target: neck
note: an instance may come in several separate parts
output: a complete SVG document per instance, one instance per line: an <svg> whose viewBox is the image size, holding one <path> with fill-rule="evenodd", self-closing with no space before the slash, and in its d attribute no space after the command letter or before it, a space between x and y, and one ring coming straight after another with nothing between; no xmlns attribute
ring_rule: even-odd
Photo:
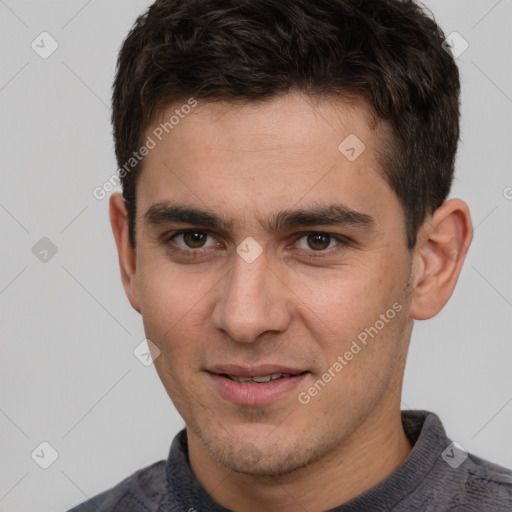
<svg viewBox="0 0 512 512"><path fill-rule="evenodd" d="M402 427L399 405L392 410L374 411L348 440L326 457L288 474L277 476L258 476L234 473L218 463L211 455L198 438L188 430L189 454L191 468L201 485L215 501L223 506L236 512L257 512L263 510L270 512L308 511L313 512L323 511L344 504L380 483L403 463L412 449L411 445Z"/></svg>

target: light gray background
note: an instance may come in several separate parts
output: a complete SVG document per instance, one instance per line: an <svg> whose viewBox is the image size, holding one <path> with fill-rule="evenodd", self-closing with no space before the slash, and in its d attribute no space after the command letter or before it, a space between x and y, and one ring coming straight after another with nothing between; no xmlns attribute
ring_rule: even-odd
<svg viewBox="0 0 512 512"><path fill-rule="evenodd" d="M173 435L183 427L152 366L144 367L132 353L144 337L141 318L131 309L121 286L115 248L108 221L108 200L96 201L91 192L116 171L111 138L109 103L116 53L134 19L149 2L145 0L0 0L0 128L2 181L0 207L2 261L0 279L1 344L0 447L0 511L62 511L110 487L139 468L166 457ZM449 435L471 452L512 468L512 340L512 246L511 225L512 197L511 148L512 91L511 44L512 1L427 1L447 35L456 30L469 42L469 49L458 59L463 79L462 139L453 194L469 202L476 231L458 286L448 306L435 319L416 323L406 372L402 408L425 408L440 414ZM53 465L44 471L31 459L31 452L43 441L49 442L60 455ZM30 43L45 30L57 40L60 47L46 61L33 51ZM46 264L35 257L31 248L43 237L48 237L59 250Z"/></svg>

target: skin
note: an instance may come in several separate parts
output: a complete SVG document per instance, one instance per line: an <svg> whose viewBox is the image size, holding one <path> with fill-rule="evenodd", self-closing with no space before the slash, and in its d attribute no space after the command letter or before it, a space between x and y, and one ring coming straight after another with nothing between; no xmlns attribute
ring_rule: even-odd
<svg viewBox="0 0 512 512"><path fill-rule="evenodd" d="M366 103L308 98L295 92L263 102L198 104L147 156L137 186L136 249L129 245L127 215L122 197L115 193L110 200L111 222L118 250L123 284L130 303L142 316L146 335L161 350L154 365L171 399L186 423L191 469L207 492L220 504L235 511L322 511L347 502L385 479L403 463L412 449L400 422L400 399L405 361L414 320L430 318L441 310L454 289L472 233L469 211L464 201L450 199L424 221L414 250L407 250L404 213L396 196L383 177L376 152L386 133L383 127L373 123ZM310 371L300 386L268 406L235 405L220 396L205 369L220 363L251 364L268 363L287 364ZM266 223L281 211L340 203L373 219L371 225L307 225L275 231ZM147 223L143 216L153 204L165 201L214 212L232 223L227 230L180 222ZM397 302L402 308L307 405L299 402L298 394L309 389L351 345L364 329L374 325ZM367 147L352 163L337 148L349 134L355 134ZM246 237L254 237L263 252L250 264L235 252ZM172 235L182 228L194 230L207 247L190 246L190 238ZM328 237L312 247L307 235L314 231L347 238L344 244ZM167 119L179 105L171 105L161 116ZM179 255L169 247L189 251ZM146 134L161 121L157 118Z"/></svg>

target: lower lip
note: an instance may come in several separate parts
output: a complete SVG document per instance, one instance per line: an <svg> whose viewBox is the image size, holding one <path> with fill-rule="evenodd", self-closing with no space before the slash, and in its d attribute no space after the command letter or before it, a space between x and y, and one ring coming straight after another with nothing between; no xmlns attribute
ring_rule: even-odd
<svg viewBox="0 0 512 512"><path fill-rule="evenodd" d="M251 405L258 406L271 404L294 389L304 380L308 372L263 383L256 383L250 384L237 382L221 375L210 373L209 374L221 396L225 399L238 405Z"/></svg>

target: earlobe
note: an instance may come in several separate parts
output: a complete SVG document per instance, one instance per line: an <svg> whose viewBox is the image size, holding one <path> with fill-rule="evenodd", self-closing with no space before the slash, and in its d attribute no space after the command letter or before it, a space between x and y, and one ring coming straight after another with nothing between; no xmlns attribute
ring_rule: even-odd
<svg viewBox="0 0 512 512"><path fill-rule="evenodd" d="M445 202L423 225L418 234L418 245L415 250L413 288L410 312L411 317L418 320L432 318L443 308L452 294L459 276L468 249L472 239L473 230L468 207L462 200L454 199Z"/></svg>
<svg viewBox="0 0 512 512"><path fill-rule="evenodd" d="M138 284L136 263L135 248L131 246L129 239L129 230L128 215L126 210L125 201L122 195L118 193L114 193L110 198L109 207L110 219L111 225L117 248L122 281L128 299L133 308L140 313L141 311L138 290Z"/></svg>

